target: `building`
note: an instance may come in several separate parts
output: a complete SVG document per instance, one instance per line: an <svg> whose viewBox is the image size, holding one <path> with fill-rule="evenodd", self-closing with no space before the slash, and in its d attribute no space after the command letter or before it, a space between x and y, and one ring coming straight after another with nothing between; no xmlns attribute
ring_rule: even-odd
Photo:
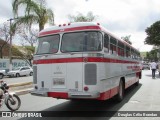
<svg viewBox="0 0 160 120"><path fill-rule="evenodd" d="M5 41L1 39L0 40L0 58L3 58L8 59L9 57L9 44ZM2 47L3 45L3 49Z"/></svg>

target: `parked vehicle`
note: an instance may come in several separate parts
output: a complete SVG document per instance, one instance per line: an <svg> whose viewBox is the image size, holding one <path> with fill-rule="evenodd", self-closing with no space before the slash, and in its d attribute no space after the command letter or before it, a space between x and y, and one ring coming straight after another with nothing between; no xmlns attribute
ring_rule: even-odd
<svg viewBox="0 0 160 120"><path fill-rule="evenodd" d="M21 101L19 97L15 94L14 93L10 94L8 91L9 87L6 82L2 81L0 81L0 87L3 91L3 95L0 96L0 107L2 107L4 101L8 109L10 109L12 111L18 110L21 105Z"/></svg>
<svg viewBox="0 0 160 120"><path fill-rule="evenodd" d="M6 74L6 70L0 70L0 79L2 79Z"/></svg>
<svg viewBox="0 0 160 120"><path fill-rule="evenodd" d="M146 69L150 70L150 65L147 63L143 63L142 68L142 70Z"/></svg>
<svg viewBox="0 0 160 120"><path fill-rule="evenodd" d="M19 67L21 68L16 68L11 71L9 71L7 75L10 77L17 77L30 75L31 77L33 74L33 69L29 67Z"/></svg>

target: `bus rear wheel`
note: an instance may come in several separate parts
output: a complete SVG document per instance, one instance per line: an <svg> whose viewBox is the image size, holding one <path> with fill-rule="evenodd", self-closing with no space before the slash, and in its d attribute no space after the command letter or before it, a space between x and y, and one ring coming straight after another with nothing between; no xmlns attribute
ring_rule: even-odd
<svg viewBox="0 0 160 120"><path fill-rule="evenodd" d="M138 86L139 84L139 79L135 84L135 86Z"/></svg>
<svg viewBox="0 0 160 120"><path fill-rule="evenodd" d="M116 100L117 102L121 102L123 100L124 96L124 83L121 79L120 81L118 90L118 94L116 96Z"/></svg>

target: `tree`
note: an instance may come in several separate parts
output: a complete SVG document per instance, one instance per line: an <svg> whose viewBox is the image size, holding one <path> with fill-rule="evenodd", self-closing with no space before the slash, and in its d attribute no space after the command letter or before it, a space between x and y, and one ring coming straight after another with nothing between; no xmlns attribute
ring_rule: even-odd
<svg viewBox="0 0 160 120"><path fill-rule="evenodd" d="M32 66L32 62L33 56L35 49L34 47L30 46L13 46L12 50L13 54L13 58L20 59L24 60L25 61L31 66Z"/></svg>
<svg viewBox="0 0 160 120"><path fill-rule="evenodd" d="M3 58L3 54L2 51L5 46L6 46L10 39L10 36L14 37L15 34L18 30L19 29L17 25L17 29L16 26L13 24L11 24L11 27L9 23L4 23L0 28L0 36L3 40L4 38L4 41L0 47L0 58Z"/></svg>
<svg viewBox="0 0 160 120"><path fill-rule="evenodd" d="M158 61L157 52L158 54L158 49L155 49L151 50L151 51L146 53L146 57L143 59L147 59L149 61L153 60Z"/></svg>
<svg viewBox="0 0 160 120"><path fill-rule="evenodd" d="M68 15L68 17L71 23L72 22L90 22L96 20L97 16L93 15L93 13L92 12L88 12L86 16L81 13L77 13L79 14L75 16L73 15Z"/></svg>
<svg viewBox="0 0 160 120"><path fill-rule="evenodd" d="M18 17L18 19L16 19L16 25L22 24L26 25L30 29L32 24L34 23L38 23L39 27L39 31L43 30L45 25L48 21L50 24L54 24L54 14L52 10L51 9L47 9L46 6L45 0L13 0L12 6L13 8L13 12L15 17ZM18 14L18 10L20 9L18 9L21 5L25 7L25 15L23 16L19 16Z"/></svg>
<svg viewBox="0 0 160 120"><path fill-rule="evenodd" d="M25 47L26 43L33 47L36 42L37 44L38 34L38 30L34 29L30 29L29 31L25 29L21 29L21 30L18 35L19 35L21 39L21 43L23 47L24 45Z"/></svg>
<svg viewBox="0 0 160 120"><path fill-rule="evenodd" d="M131 35L129 35L127 36L121 37L121 39L122 39L131 45L132 45L132 42L130 40Z"/></svg>
<svg viewBox="0 0 160 120"><path fill-rule="evenodd" d="M158 46L160 45L160 21L158 21L154 23L149 27L147 27L145 31L147 34L147 36L144 42L146 44Z"/></svg>

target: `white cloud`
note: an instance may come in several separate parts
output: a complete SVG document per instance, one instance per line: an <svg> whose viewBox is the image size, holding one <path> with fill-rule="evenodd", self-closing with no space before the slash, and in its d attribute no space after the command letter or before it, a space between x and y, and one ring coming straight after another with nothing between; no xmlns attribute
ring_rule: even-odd
<svg viewBox="0 0 160 120"><path fill-rule="evenodd" d="M144 41L146 37L145 30L145 29L158 20L160 20L160 1L158 0L46 0L47 2L48 7L52 9L54 11L55 17L55 23L57 24L61 24L69 22L68 17L69 13L71 15L75 15L79 12L86 15L89 11L93 12L94 15L98 15L98 17L97 22L98 22L105 26L107 29L116 34L120 37L122 36L131 35L131 40L133 43L133 45L141 51L148 50L146 51L151 50L151 48L153 47L144 45ZM0 15L0 22L2 23L13 16L11 10L12 12L11 4L12 0L5 0L5 2L1 2L0 7L0 11L2 11Z"/></svg>

